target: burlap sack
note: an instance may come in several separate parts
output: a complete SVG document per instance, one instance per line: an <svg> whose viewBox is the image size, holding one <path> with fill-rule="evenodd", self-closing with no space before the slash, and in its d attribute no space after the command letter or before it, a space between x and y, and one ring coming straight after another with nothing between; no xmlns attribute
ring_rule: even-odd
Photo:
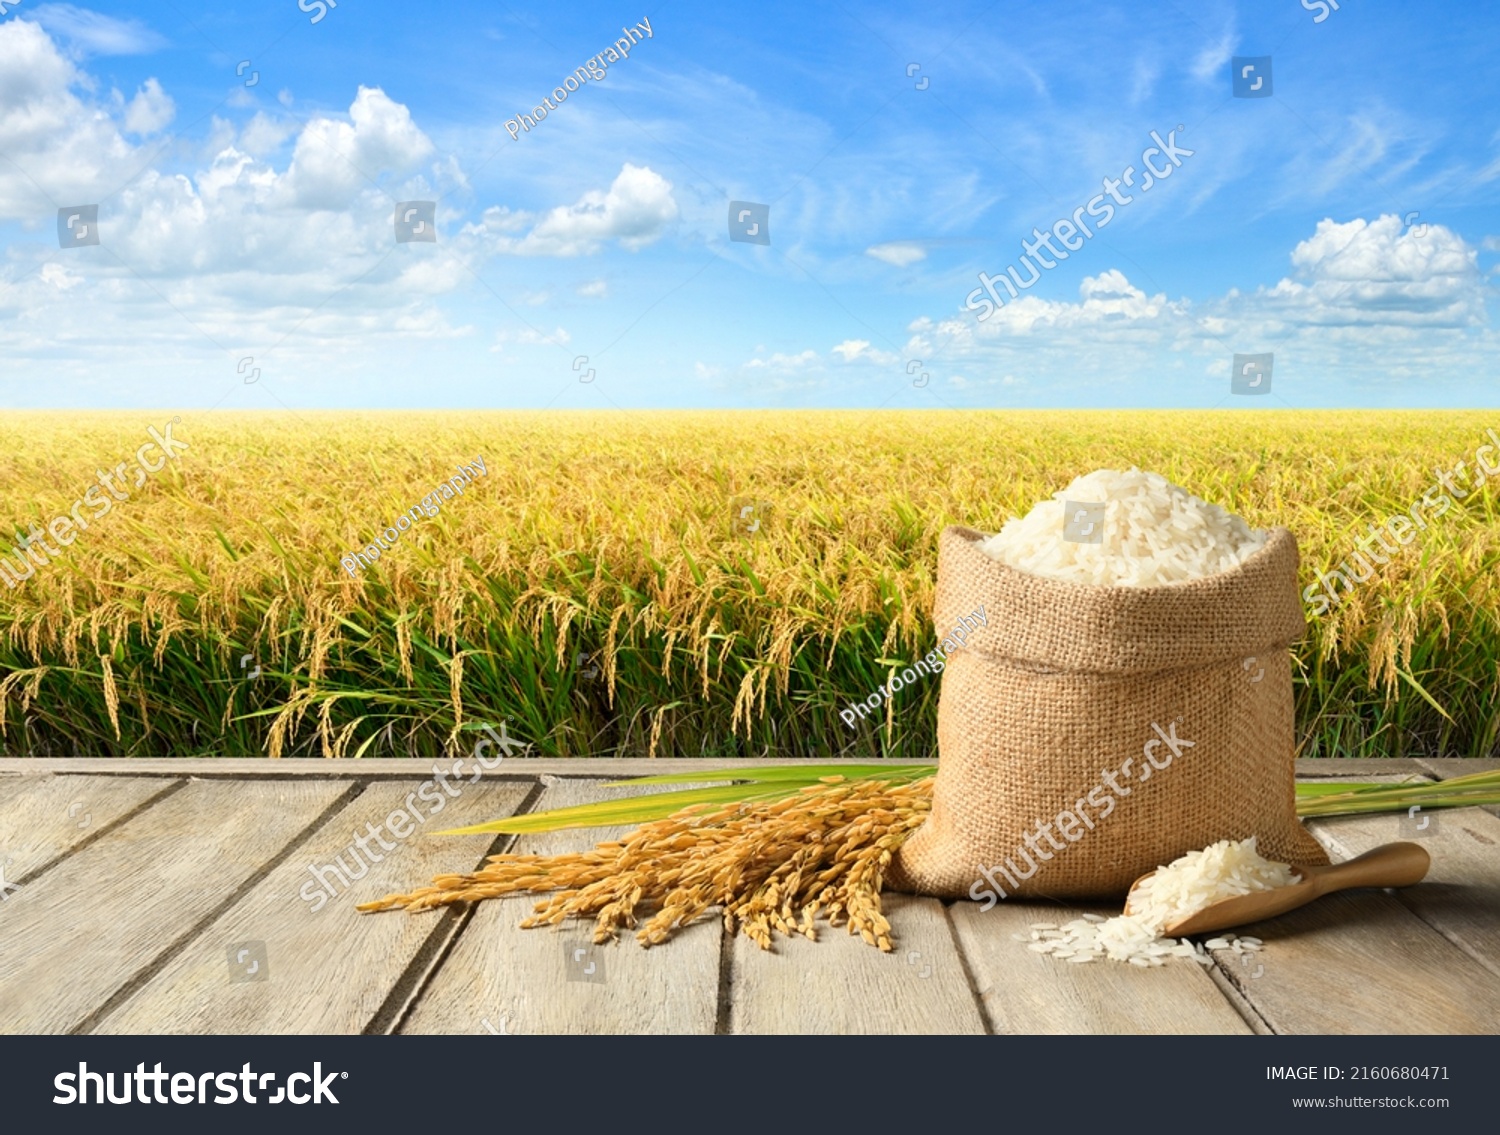
<svg viewBox="0 0 1500 1135"><path fill-rule="evenodd" d="M1189 583L1145 588L1088 586L1042 578L1005 566L977 549L984 534L955 525L940 540L935 622L940 635L983 607L984 622L946 662L939 702L939 758L931 815L898 852L886 877L889 888L923 894L982 899L1022 896L1119 898L1139 875L1216 841L1257 836L1261 855L1297 865L1324 865L1328 857L1295 816L1293 699L1289 647L1306 630L1297 589L1298 550L1290 530L1274 528L1265 547L1236 569Z"/></svg>

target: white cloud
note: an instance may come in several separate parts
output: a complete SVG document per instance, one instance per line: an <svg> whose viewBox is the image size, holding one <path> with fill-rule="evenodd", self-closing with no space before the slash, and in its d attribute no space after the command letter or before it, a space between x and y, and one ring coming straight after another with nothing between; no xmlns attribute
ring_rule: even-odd
<svg viewBox="0 0 1500 1135"><path fill-rule="evenodd" d="M1289 253L1293 274L1250 291L1232 290L1197 304L1146 293L1115 268L1082 280L1076 301L1053 300L1029 293L1007 302L982 323L969 314L937 321L921 317L909 325L908 355L980 372L1022 374L1025 382L1002 379L1001 384L1060 390L1068 386L1100 389L1146 375L1201 375L1215 393L1227 375L1231 353L1271 350L1289 371L1279 391L1295 406L1297 383L1310 374L1349 374L1353 358L1367 365L1358 382L1412 382L1434 373L1477 372L1496 350L1485 317L1485 281L1477 265L1478 251L1444 225L1408 228L1393 214L1341 223L1326 218ZM967 376L958 388L979 384Z"/></svg>
<svg viewBox="0 0 1500 1135"><path fill-rule="evenodd" d="M1093 277L1085 277L1079 288L1080 302L1050 301L1028 293L1008 302L978 326L980 337L1024 336L1041 332L1069 330L1109 325L1120 327L1156 321L1164 317L1184 317L1188 312L1185 304L1172 304L1162 293L1152 298L1135 286L1117 269L1110 269Z"/></svg>
<svg viewBox="0 0 1500 1135"><path fill-rule="evenodd" d="M356 193L373 184L380 173L409 171L435 151L432 142L413 122L408 108L391 100L381 89L361 86L349 111L349 123L325 117L314 118L298 136L292 160L281 186L288 203L307 209L336 209L348 206Z"/></svg>
<svg viewBox="0 0 1500 1135"><path fill-rule="evenodd" d="M1195 58L1191 66L1191 70L1194 76L1201 81L1216 81L1227 84L1228 78L1228 66L1233 58L1235 45L1239 34L1232 28L1222 34L1218 40L1205 46Z"/></svg>
<svg viewBox="0 0 1500 1135"><path fill-rule="evenodd" d="M276 119L258 111L240 133L236 144L238 149L257 158L263 159L280 149L282 145L296 130L299 125L295 119Z"/></svg>
<svg viewBox="0 0 1500 1135"><path fill-rule="evenodd" d="M898 355L871 347L871 342L864 340L847 340L831 348L831 353L840 355L845 363L852 363L858 360L879 365L891 365L900 361Z"/></svg>
<svg viewBox="0 0 1500 1135"><path fill-rule="evenodd" d="M1193 328L1212 336L1283 335L1290 329L1353 326L1396 328L1477 326L1484 321L1484 289L1475 251L1451 230L1436 224L1407 229L1400 218L1389 213L1371 221L1319 221L1312 236L1298 243L1289 256L1297 273L1247 294L1234 290L1201 305L1200 315L1185 301L1169 301L1165 295L1148 296L1116 268L1082 280L1079 303L1048 300L1029 293L1008 301L985 321L955 320L938 326L966 340L1017 338L1048 332L1087 329L1131 331L1150 326L1157 330ZM912 329L924 332L938 328L928 321Z"/></svg>
<svg viewBox="0 0 1500 1135"><path fill-rule="evenodd" d="M717 378L722 372L722 368L718 366L705 364L698 360L694 365L694 375L700 379L710 379Z"/></svg>
<svg viewBox="0 0 1500 1135"><path fill-rule="evenodd" d="M560 326L549 334L537 329L527 327L517 331L503 329L496 333L491 352L498 352L504 344L567 346L571 341L571 335L567 330Z"/></svg>
<svg viewBox="0 0 1500 1135"><path fill-rule="evenodd" d="M964 375L951 375L946 382L955 389L962 390L992 386L1011 387L1021 385L1020 381L1012 374L1008 373L1002 376L980 379L971 379Z"/></svg>
<svg viewBox="0 0 1500 1135"><path fill-rule="evenodd" d="M1285 278L1272 288L1245 299L1251 310L1262 305L1287 322L1325 326L1359 324L1453 326L1482 323L1484 318L1484 293L1475 250L1449 228L1434 224L1406 229L1401 218L1388 213L1368 222L1360 218L1341 224L1327 218L1319 222L1313 236L1297 245L1290 257L1305 282Z"/></svg>
<svg viewBox="0 0 1500 1135"><path fill-rule="evenodd" d="M752 358L743 365L750 369L766 369L787 371L803 369L818 361L818 353L811 349L807 349L797 354L791 355L779 352L773 353L769 359Z"/></svg>
<svg viewBox="0 0 1500 1135"><path fill-rule="evenodd" d="M1420 162L1430 144L1426 124L1404 123L1396 115L1360 113L1349 115L1337 125L1338 149L1315 147L1299 154L1295 163L1290 166L1291 182L1277 198L1282 201L1326 198L1344 186L1377 178L1383 184L1397 183Z"/></svg>
<svg viewBox="0 0 1500 1135"><path fill-rule="evenodd" d="M578 296L586 298L607 298L609 293L608 281L602 279L596 279L580 285L575 291Z"/></svg>
<svg viewBox="0 0 1500 1135"><path fill-rule="evenodd" d="M392 253L391 196L437 197L420 178L393 186L389 193L366 179L406 173L433 148L406 110L375 88L359 88L346 122L322 115L302 129L285 170L237 147L235 126L216 117L210 124L199 169L167 173L151 165L165 150L131 144L124 136L158 130L171 118L172 100L156 79L148 80L129 104L117 93L89 99L99 85L66 58L39 24L14 18L0 24L0 154L0 217L46 232L58 203L99 205L99 224L108 256L72 253L67 269L18 277L3 297L8 319L0 327L0 351L15 357L56 356L59 342L76 356L106 355L123 341L149 345L164 352L237 342L278 341L295 330L303 348L348 352L350 341L467 334L448 326L434 299L472 280L463 263L483 252L457 242ZM243 133L253 145L268 152L289 127L257 117ZM440 209L439 228L454 217ZM28 330L13 325L24 314Z"/></svg>
<svg viewBox="0 0 1500 1135"><path fill-rule="evenodd" d="M525 229L532 216L522 211L513 211L507 206L493 206L485 210L481 224L477 226L468 226L465 231L477 234L488 232L505 234L518 233Z"/></svg>
<svg viewBox="0 0 1500 1135"><path fill-rule="evenodd" d="M1136 59L1133 66L1132 87L1129 101L1132 106L1137 106L1150 96L1160 75L1160 65L1155 61L1142 57Z"/></svg>
<svg viewBox="0 0 1500 1135"><path fill-rule="evenodd" d="M148 79L125 109L124 124L127 132L142 136L157 133L173 120L176 108L173 100L163 92L158 80L154 77Z"/></svg>
<svg viewBox="0 0 1500 1135"><path fill-rule="evenodd" d="M66 267L55 262L44 264L39 274L40 278L44 284L62 291L67 291L85 282L83 277L69 273Z"/></svg>
<svg viewBox="0 0 1500 1135"><path fill-rule="evenodd" d="M66 3L49 3L30 9L29 16L55 37L60 37L68 41L76 57L133 55L150 53L168 46L168 41L139 21L132 19L122 20Z"/></svg>
<svg viewBox="0 0 1500 1135"><path fill-rule="evenodd" d="M905 267L926 258L927 253L921 245L911 242L888 242L866 248L866 255L898 267Z"/></svg>
<svg viewBox="0 0 1500 1135"><path fill-rule="evenodd" d="M68 203L88 203L129 178L133 151L105 109L87 104L72 92L74 87L87 89L91 82L60 51L38 24L14 17L0 24L0 150L9 160L0 163L0 218L31 221L52 211L48 197Z"/></svg>
<svg viewBox="0 0 1500 1135"><path fill-rule="evenodd" d="M678 216L678 206L672 195L672 184L649 168L626 163L607 191L590 190L573 205L555 207L532 226L532 215L499 207L485 211L483 227L471 227L468 231L510 235L531 225L530 231L519 240L503 235L490 237L494 251L518 255L576 256L596 254L607 240L615 240L626 249L634 252L662 237L667 224Z"/></svg>

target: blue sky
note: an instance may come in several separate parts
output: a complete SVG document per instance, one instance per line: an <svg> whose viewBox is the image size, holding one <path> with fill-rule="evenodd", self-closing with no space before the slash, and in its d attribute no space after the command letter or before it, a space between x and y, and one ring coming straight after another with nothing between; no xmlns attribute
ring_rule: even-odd
<svg viewBox="0 0 1500 1135"><path fill-rule="evenodd" d="M1500 11L1472 4L1445 18L1392 2L1119 5L1006 3L725 6L571 4L557 11L498 5L299 1L196 7L21 2L0 19L0 405L14 408L799 408L1494 406L1497 402L1496 274L1500 263L1500 81L1491 63ZM1274 354L1268 397L1231 393L1233 354ZM395 204L434 200L437 242L395 240ZM1271 56L1271 97L1232 97L1233 57ZM97 203L99 244L60 248L58 210ZM730 240L729 201L768 205L770 244ZM628 53L559 101L551 93L627 32L637 29ZM988 311L972 301L981 274L1030 276L1037 281ZM1182 154L1148 190L1142 180L1154 131ZM1132 179L1103 225L1101 195L1130 168ZM1099 226L1036 244L1061 219ZM547 96L556 106L530 130L519 124Z"/></svg>

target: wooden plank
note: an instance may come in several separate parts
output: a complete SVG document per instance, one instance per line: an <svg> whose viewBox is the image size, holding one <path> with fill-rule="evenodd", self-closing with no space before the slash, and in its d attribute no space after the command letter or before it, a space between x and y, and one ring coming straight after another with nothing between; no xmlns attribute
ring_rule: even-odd
<svg viewBox="0 0 1500 1135"><path fill-rule="evenodd" d="M539 898L527 895L478 903L450 952L399 1028L402 1033L616 1034L713 1033L717 1021L722 920L715 915L679 931L669 943L648 950L640 947L629 930L615 943L592 948L592 920L528 930L518 928ZM519 854L555 854L589 849L599 842L620 837L629 827L562 831L521 838L514 849ZM536 811L660 790L654 786L610 789L569 781L547 787Z"/></svg>
<svg viewBox="0 0 1500 1135"><path fill-rule="evenodd" d="M198 782L189 784L61 862L7 901L0 917L0 1033L64 1032L74 1029L162 957L278 855L349 787L331 782Z"/></svg>
<svg viewBox="0 0 1500 1135"><path fill-rule="evenodd" d="M957 932L981 998L997 1032L1012 1034L1099 1034L1122 1035L1200 1034L1246 1034L1253 1031L1220 990L1202 964L1186 959L1170 959L1165 966L1147 969L1109 960L1077 965L1033 952L1011 935L1028 934L1031 923L1065 923L1088 913L1109 917L1120 914L1119 906L1087 905L1082 906L1002 902L986 912L979 903L958 902L951 909Z"/></svg>
<svg viewBox="0 0 1500 1135"><path fill-rule="evenodd" d="M1422 758L1416 761L1442 779L1449 779L1453 777L1475 773L1500 771L1500 758L1467 759L1463 758Z"/></svg>
<svg viewBox="0 0 1500 1135"><path fill-rule="evenodd" d="M1500 978L1500 820L1478 807L1432 812L1409 820L1404 814L1334 817L1313 822L1314 833L1340 859L1350 858L1383 844L1403 840L1421 843L1432 857L1432 868L1423 883L1391 892L1397 900L1472 958ZM1425 820L1429 826L1419 830L1414 825Z"/></svg>
<svg viewBox="0 0 1500 1135"><path fill-rule="evenodd" d="M1419 919L1396 899L1382 890L1333 894L1278 918L1239 929L1239 933L1263 938L1265 947L1256 957L1256 969L1240 968L1225 960L1223 969L1270 1027L1279 1034L1340 1035L1371 1034L1488 1034L1500 1030L1500 980Z"/></svg>
<svg viewBox="0 0 1500 1135"><path fill-rule="evenodd" d="M391 777L420 780L431 775L432 761L404 759L238 758L0 758L0 779L9 775L72 774L216 777L349 778ZM737 759L720 761L703 758L532 758L516 756L500 762L484 774L485 779L536 778L542 774L598 780L741 768L774 767L798 763L805 758L794 757ZM876 763L869 758L843 758L813 761L819 765L861 765ZM935 761L912 760L892 763L935 765Z"/></svg>
<svg viewBox="0 0 1500 1135"><path fill-rule="evenodd" d="M1428 776L1430 771L1413 759L1375 758L1319 758L1315 759L1298 759L1295 763L1297 780L1328 779L1378 780L1384 777L1398 777L1406 775Z"/></svg>
<svg viewBox="0 0 1500 1135"><path fill-rule="evenodd" d="M479 866L496 836L432 837L431 832L511 815L527 794L526 786L510 783L450 784L457 797L433 787L428 797L418 798L413 785L378 781L347 805L228 911L223 913L93 1031L130 1034L358 1034L369 1025L420 953L434 953L455 927L453 918L399 914L360 915L354 904L429 883L432 875ZM244 943L257 943L247 964L264 963L253 981L230 960ZM422 824L395 817L395 831L409 831L405 840L393 835L389 822L398 810L415 811ZM354 842L362 836L367 855Z"/></svg>
<svg viewBox="0 0 1500 1135"><path fill-rule="evenodd" d="M1231 955L1219 954L1220 970L1276 1033L1333 1034L1419 1034L1488 1033L1500 1030L1500 983L1490 971L1412 913L1401 896L1415 891L1399 892L1363 890L1324 897L1309 906L1237 932L1263 938L1265 946L1251 966L1236 965ZM1353 829L1381 833L1376 844L1399 839L1399 816L1377 815L1360 817L1332 817L1307 821L1308 830L1328 849L1335 862L1346 859L1354 849ZM1405 776L1378 775L1367 778L1377 782L1397 782ZM1352 824L1348 845L1335 836ZM1431 771L1423 769L1423 780L1431 780Z"/></svg>
<svg viewBox="0 0 1500 1135"><path fill-rule="evenodd" d="M774 952L767 952L739 933L733 942L729 1031L735 1034L980 1034L986 1031L941 902L898 893L883 893L882 906L891 924L895 952L883 953L841 927L818 922L816 942L801 938L774 938Z"/></svg>
<svg viewBox="0 0 1500 1135"><path fill-rule="evenodd" d="M1426 758L1417 762L1441 779L1450 779L1454 777L1476 773L1500 771L1500 759ZM1500 805L1491 805L1484 808L1490 815L1500 818Z"/></svg>
<svg viewBox="0 0 1500 1135"><path fill-rule="evenodd" d="M180 781L147 778L38 776L0 782L0 865L8 882L19 882L96 836L99 832L156 796L171 791Z"/></svg>

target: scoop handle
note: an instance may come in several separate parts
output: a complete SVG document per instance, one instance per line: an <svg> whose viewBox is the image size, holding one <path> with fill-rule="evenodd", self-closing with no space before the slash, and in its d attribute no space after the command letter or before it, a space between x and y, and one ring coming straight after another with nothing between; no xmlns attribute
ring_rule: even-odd
<svg viewBox="0 0 1500 1135"><path fill-rule="evenodd" d="M1431 861L1428 852L1418 844L1410 842L1398 842L1380 846L1341 864L1316 870L1314 874L1315 883L1320 893L1363 887L1403 887L1417 883L1427 874Z"/></svg>

